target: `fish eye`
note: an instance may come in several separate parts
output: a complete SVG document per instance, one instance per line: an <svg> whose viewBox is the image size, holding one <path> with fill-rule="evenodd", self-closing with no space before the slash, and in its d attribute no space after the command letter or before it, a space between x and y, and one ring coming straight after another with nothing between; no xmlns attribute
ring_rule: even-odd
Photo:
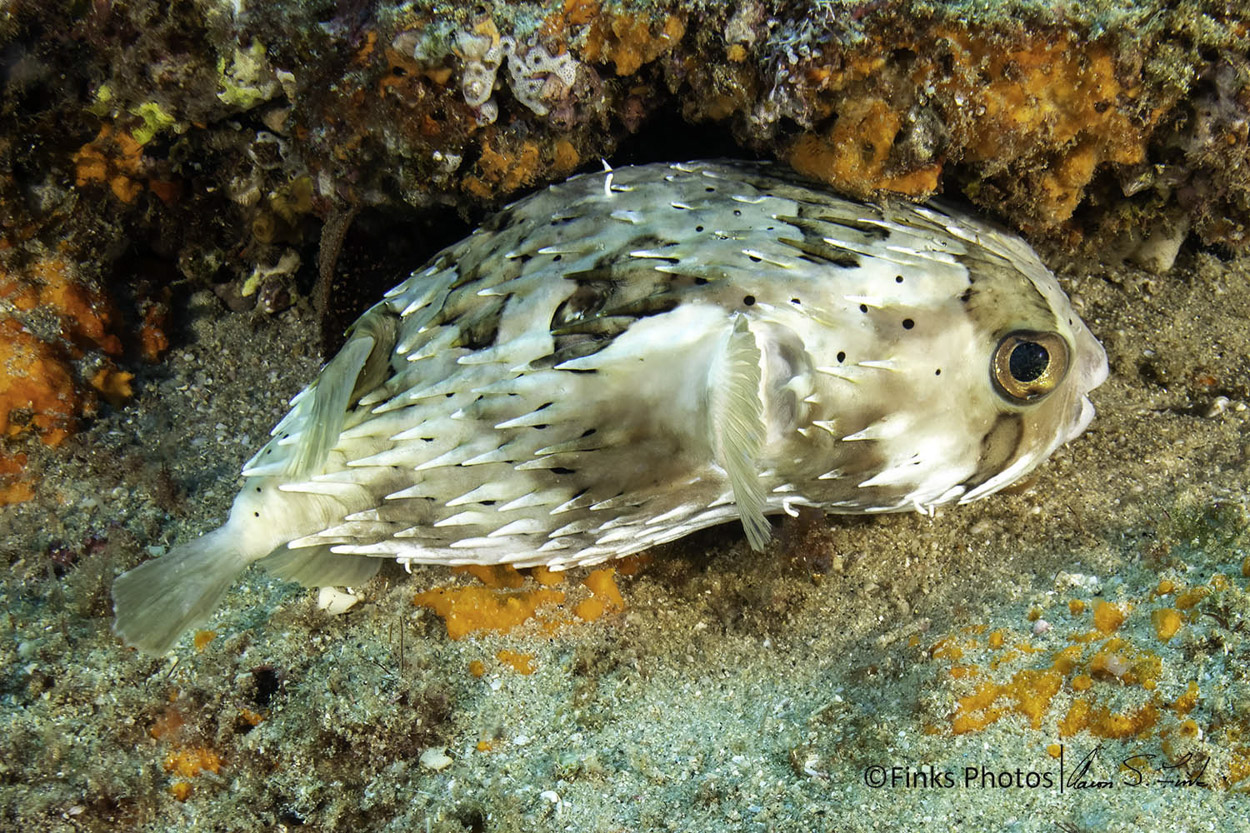
<svg viewBox="0 0 1250 833"><path fill-rule="evenodd" d="M1001 395L1016 404L1035 402L1053 391L1065 377L1069 363L1069 349L1065 340L1055 333L1018 331L1007 335L999 343L992 361L992 376L996 388Z"/></svg>

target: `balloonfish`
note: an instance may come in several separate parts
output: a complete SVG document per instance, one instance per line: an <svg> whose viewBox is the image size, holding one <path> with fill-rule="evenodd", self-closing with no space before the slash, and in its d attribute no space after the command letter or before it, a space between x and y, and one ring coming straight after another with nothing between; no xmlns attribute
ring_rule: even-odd
<svg viewBox="0 0 1250 833"><path fill-rule="evenodd" d="M1106 356L1051 274L1021 238L946 206L849 202L777 166L739 161L631 166L576 176L512 204L394 288L352 325L344 346L292 403L268 442L243 468L243 485L224 526L121 575L113 586L116 634L147 652L165 652L186 629L206 619L244 568L256 561L276 575L312 586L361 584L387 557L403 563L543 565L555 569L612 560L735 518L757 551L770 539L770 515L810 507L830 513L894 512L978 500L1020 479L1089 425L1094 411L1086 395L1107 376Z"/></svg>

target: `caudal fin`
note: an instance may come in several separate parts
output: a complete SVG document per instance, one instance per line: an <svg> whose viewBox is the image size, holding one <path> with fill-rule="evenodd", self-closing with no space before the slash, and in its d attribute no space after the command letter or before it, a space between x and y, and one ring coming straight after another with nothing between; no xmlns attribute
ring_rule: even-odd
<svg viewBox="0 0 1250 833"><path fill-rule="evenodd" d="M238 576L257 555L244 551L238 532L227 525L173 549L168 554L144 563L118 577L112 587L115 619L112 630L126 643L148 653L161 654L167 651L187 629L206 620Z"/></svg>

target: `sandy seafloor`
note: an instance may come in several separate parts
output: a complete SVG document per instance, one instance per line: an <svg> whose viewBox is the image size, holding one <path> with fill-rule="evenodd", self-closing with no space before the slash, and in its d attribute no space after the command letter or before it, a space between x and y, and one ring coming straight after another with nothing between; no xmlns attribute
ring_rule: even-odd
<svg viewBox="0 0 1250 833"><path fill-rule="evenodd" d="M149 659L122 647L110 634L109 583L117 572L221 522L237 488L237 471L318 365L316 330L298 307L275 317L229 312L206 291L180 311L174 349L160 366L139 368L134 402L101 415L59 450L29 449L40 484L36 500L0 511L0 595L0 830L712 831L743 830L1228 831L1250 829L1250 704L1245 524L1250 465L1250 263L1189 245L1166 277L1087 261L1051 261L1111 358L1112 378L1093 395L1100 415L1089 432L1050 460L1028 490L937 513L782 525L766 553L753 554L732 525L662 548L639 574L618 579L628 609L596 621L452 641L440 619L411 602L418 590L471 581L440 568L389 571L360 589L364 602L335 619L315 609L315 593L250 571L209 626L219 635L200 651L186 638L169 658ZM1056 651L1082 644L1088 689L1072 670L1031 716L1009 694L970 712L985 728L956 735L952 718L985 680L1007 683L1021 671L1052 669ZM1062 726L1082 697L1122 726L1152 709L1156 719L1108 740ZM953 772L954 786L868 786L874 767ZM1183 590L1202 586L1174 638L1159 639L1151 611L1175 607ZM1052 780L1032 787L964 785L967 765ZM1062 739L1067 776L1078 759L1098 749L1088 781L1110 780L1109 788L1058 784L1057 745ZM1206 755L1205 787L1158 784L1168 760L1189 767ZM1089 613L1098 599L1118 604L1128 617L1113 636L1096 632ZM168 768L210 752L220 757L220 770L186 777ZM533 655L535 672L524 676L495 658L502 649ZM1137 753L1155 767L1138 787L1120 762ZM437 772L418 763L427 748L444 748L452 763ZM586 595L575 570L563 585L570 603ZM1087 664L1103 648L1120 652L1119 666ZM1193 681L1199 696L1184 710L1174 706ZM192 785L184 801L172 795L179 780Z"/></svg>

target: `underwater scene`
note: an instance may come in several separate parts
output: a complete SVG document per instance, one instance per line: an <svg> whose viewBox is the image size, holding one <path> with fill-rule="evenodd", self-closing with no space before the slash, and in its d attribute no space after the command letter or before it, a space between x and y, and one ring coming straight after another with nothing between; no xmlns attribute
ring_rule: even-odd
<svg viewBox="0 0 1250 833"><path fill-rule="evenodd" d="M1156 831L1250 831L1250 9L1236 3L853 0L545 0L521 3L12 0L0 7L0 590L0 831Z"/></svg>

